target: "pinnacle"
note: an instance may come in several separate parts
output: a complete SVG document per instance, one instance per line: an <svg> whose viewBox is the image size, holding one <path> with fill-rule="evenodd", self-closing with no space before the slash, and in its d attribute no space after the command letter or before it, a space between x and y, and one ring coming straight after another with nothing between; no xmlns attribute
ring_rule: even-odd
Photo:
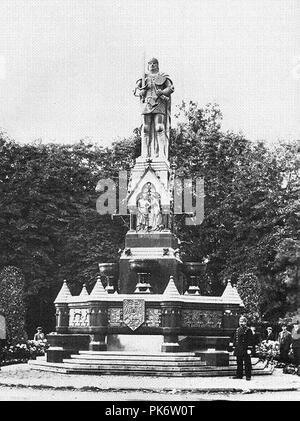
<svg viewBox="0 0 300 421"><path fill-rule="evenodd" d="M238 292L236 287L233 287L230 280L229 281L228 279L227 284L222 296L222 300L227 303L238 303L242 305L243 305L243 302Z"/></svg>
<svg viewBox="0 0 300 421"><path fill-rule="evenodd" d="M66 279L65 281L64 279L63 284L54 302L55 304L66 303L67 303L72 296L67 284Z"/></svg>
<svg viewBox="0 0 300 421"><path fill-rule="evenodd" d="M102 300L108 297L106 296L108 295L103 286L100 276L98 276L94 287L90 294L89 299L93 301Z"/></svg>
<svg viewBox="0 0 300 421"><path fill-rule="evenodd" d="M174 280L173 276L170 276L170 279L168 284L163 294L163 298L173 299L177 299L180 298L180 295L178 290L174 282Z"/></svg>
<svg viewBox="0 0 300 421"><path fill-rule="evenodd" d="M88 292L86 288L86 286L84 283L80 294L80 298L84 298L89 296Z"/></svg>

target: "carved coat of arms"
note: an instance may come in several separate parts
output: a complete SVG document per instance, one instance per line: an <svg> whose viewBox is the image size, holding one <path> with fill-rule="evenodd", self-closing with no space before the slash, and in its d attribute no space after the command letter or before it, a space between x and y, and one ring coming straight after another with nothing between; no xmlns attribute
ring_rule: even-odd
<svg viewBox="0 0 300 421"><path fill-rule="evenodd" d="M124 299L123 302L123 321L130 329L134 331L135 330L144 323L145 319L145 301L141 299Z"/></svg>

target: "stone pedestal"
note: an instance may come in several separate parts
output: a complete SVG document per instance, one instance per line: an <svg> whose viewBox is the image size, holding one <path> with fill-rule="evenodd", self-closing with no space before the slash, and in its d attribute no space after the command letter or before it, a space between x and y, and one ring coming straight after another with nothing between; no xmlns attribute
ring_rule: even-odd
<svg viewBox="0 0 300 421"><path fill-rule="evenodd" d="M90 335L91 339L89 345L89 350L92 351L106 351L107 349L106 336L101 334L92 334L94 335Z"/></svg>
<svg viewBox="0 0 300 421"><path fill-rule="evenodd" d="M90 335L86 334L47 334L47 340L50 346L47 351L47 362L62 362L64 358L69 358L71 354L75 354L79 352L79 350L89 350Z"/></svg>
<svg viewBox="0 0 300 421"><path fill-rule="evenodd" d="M201 350L212 349L224 351L228 351L229 344L230 340L230 336L212 336L204 335L202 336L189 336L182 338L180 342L181 346L184 351L197 351Z"/></svg>
<svg viewBox="0 0 300 421"><path fill-rule="evenodd" d="M207 365L212 366L229 366L229 352L212 349L208 349L206 350L201 351L197 351L196 350L195 355L201 357L202 360L206 362Z"/></svg>
<svg viewBox="0 0 300 421"><path fill-rule="evenodd" d="M172 353L181 351L180 350L180 346L178 342L178 335L164 335L164 341L161 347L161 351L164 352L172 352Z"/></svg>
<svg viewBox="0 0 300 421"><path fill-rule="evenodd" d="M195 352L196 355L201 357L203 361L205 361L207 365L218 366L229 366L229 348L230 336L210 336L206 335L204 336L192 336L183 338L179 341L182 351L186 351Z"/></svg>
<svg viewBox="0 0 300 421"><path fill-rule="evenodd" d="M121 280L118 291L122 294L134 293L138 281L138 277L136 273L130 269L130 260L155 260L156 264L153 267L149 281L152 287L153 294L163 294L171 276L173 276L175 284L179 292L183 294L183 277L181 271L182 261L179 259L177 251L179 246L177 237L169 231L143 233L129 232L125 236L125 248L121 256L119 266L119 279Z"/></svg>

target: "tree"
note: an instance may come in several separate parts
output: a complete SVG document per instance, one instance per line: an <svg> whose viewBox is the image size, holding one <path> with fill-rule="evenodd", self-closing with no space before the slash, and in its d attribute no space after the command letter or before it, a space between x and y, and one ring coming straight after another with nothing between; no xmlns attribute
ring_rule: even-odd
<svg viewBox="0 0 300 421"><path fill-rule="evenodd" d="M10 266L3 269L0 273L0 308L4 315L6 320L7 338L8 342L13 344L27 339L25 328L25 311L24 288L24 277L21 271L17 268Z"/></svg>
<svg viewBox="0 0 300 421"><path fill-rule="evenodd" d="M181 241L181 250L184 260L207 261L206 283L212 294L222 294L225 280L231 278L234 283L252 280L254 286L258 281L260 288L257 311L260 317L276 320L287 311L297 307L296 299L299 282L299 161L292 144L282 144L272 151L262 142L253 143L240 134L221 131L222 116L218 106L211 104L202 108L194 102L182 104L178 111L177 122L171 132L170 160L176 167L176 176L186 178L204 177L205 189L205 217L201 226L186 226L183 217L175 216L175 230ZM53 330L55 324L53 302L65 278L74 293L78 293L85 282L90 290L98 273L98 262L117 262L128 226L128 217L112 219L111 215L99 215L96 211L97 194L95 187L100 179L110 178L118 184L119 170L129 170L140 151L140 130L136 129L131 137L114 142L110 148L102 148L87 140L72 145L40 144L19 144L0 133L0 270L8 266L19 267L25 277L26 329L31 336L37 325L42 325L45 331Z"/></svg>
<svg viewBox="0 0 300 421"><path fill-rule="evenodd" d="M251 142L241 135L237 135L231 132L222 132L220 122L222 117L219 108L211 104L201 109L195 102L181 105L178 113L179 123L177 129L173 131L171 154L177 165L177 174L186 178L204 177L205 185L205 217L201 226L185 226L182 220L177 220L175 225L179 236L182 240L182 250L184 258L198 260L208 259L207 271L212 281L213 293L220 294L224 287L224 281L230 277L234 283L249 272L259 280L261 288L258 309L261 317L277 320L279 316L287 311L286 297L292 297L292 287L289 295L284 268L279 265L280 251L288 239L294 243L294 257L287 251L292 260L289 271L294 286L299 284L299 260L296 249L299 239L297 226L299 226L299 165L294 144L282 144L275 150L271 150L262 142Z"/></svg>
<svg viewBox="0 0 300 421"><path fill-rule="evenodd" d="M261 292L261 285L258 278L254 273L248 272L249 273L244 273L239 276L237 282L236 286L240 296L245 306L245 312L248 316L252 324L254 323L261 322L260 296Z"/></svg>

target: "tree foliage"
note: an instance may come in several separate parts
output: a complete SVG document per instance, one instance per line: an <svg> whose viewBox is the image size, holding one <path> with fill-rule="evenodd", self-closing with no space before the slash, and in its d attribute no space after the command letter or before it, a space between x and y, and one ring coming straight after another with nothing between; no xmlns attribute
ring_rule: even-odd
<svg viewBox="0 0 300 421"><path fill-rule="evenodd" d="M15 343L26 340L25 321L25 315L24 284L24 277L20 269L10 266L9 266L0 271L0 307L1 311L5 317L6 323L6 339L11 343Z"/></svg>
<svg viewBox="0 0 300 421"><path fill-rule="evenodd" d="M181 241L182 258L192 261L207 260L206 283L213 294L221 294L226 279L231 278L234 283L243 283L259 285L260 292L255 313L265 319L276 320L287 311L293 311L300 306L298 293L299 281L299 157L293 143L282 143L272 151L262 142L252 143L241 134L223 132L221 128L222 114L217 105L211 104L202 108L193 102L184 103L178 108L177 121L171 132L170 161L176 166L176 175L185 178L203 177L205 185L205 217L201 226L185 226L183 215L175 217L175 230ZM55 323L53 302L65 278L75 294L85 282L90 289L97 275L99 262L117 261L124 242L128 219L97 214L96 209L97 194L95 187L100 179L110 178L118 184L119 170L129 170L140 151L140 132L137 128L131 137L114 142L109 149L84 140L74 145L42 144L18 144L3 134L0 138L0 269L10 266L18 267L24 275L28 333L32 336L37 324L52 331Z"/></svg>
<svg viewBox="0 0 300 421"><path fill-rule="evenodd" d="M241 135L222 131L220 123L222 116L218 106L209 104L206 108L199 108L195 102L181 105L178 115L180 121L177 130L173 131L174 138L171 153L177 165L177 175L187 177L204 177L205 187L205 216L201 226L186 226L180 221L176 222L178 234L183 240L182 251L184 255L195 260L208 259L207 272L213 282L213 293L220 293L227 278L235 282L248 273L252 273L258 280L261 288L258 305L260 316L272 320L292 307L297 308L296 297L299 297L299 218L300 214L299 199L299 155L296 143L280 144L272 151L262 142L251 142Z"/></svg>

